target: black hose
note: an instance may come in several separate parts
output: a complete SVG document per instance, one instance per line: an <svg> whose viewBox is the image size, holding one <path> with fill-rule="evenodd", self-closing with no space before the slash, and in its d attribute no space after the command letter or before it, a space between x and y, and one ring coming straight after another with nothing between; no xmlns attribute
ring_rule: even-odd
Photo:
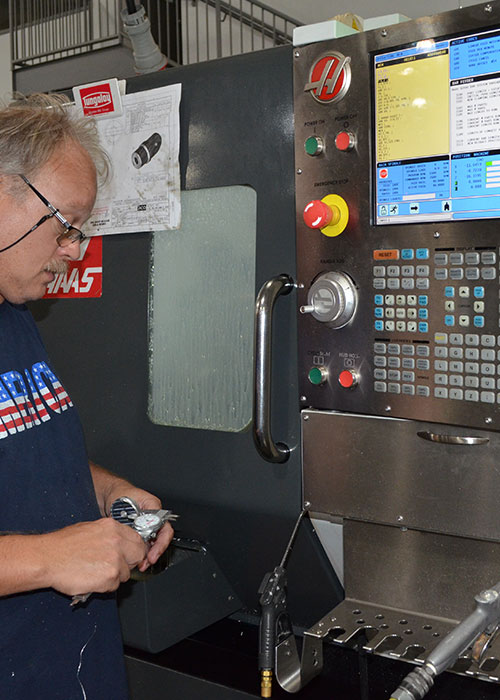
<svg viewBox="0 0 500 700"><path fill-rule="evenodd" d="M128 14L134 14L137 10L135 0L127 0L127 2L126 2Z"/></svg>

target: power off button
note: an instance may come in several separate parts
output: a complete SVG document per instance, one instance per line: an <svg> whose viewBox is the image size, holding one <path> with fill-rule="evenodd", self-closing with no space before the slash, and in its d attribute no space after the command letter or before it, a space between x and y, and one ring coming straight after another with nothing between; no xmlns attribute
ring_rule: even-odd
<svg viewBox="0 0 500 700"><path fill-rule="evenodd" d="M340 384L343 388L350 389L354 388L358 384L358 379L357 374L349 370L343 370L339 375L338 380Z"/></svg>

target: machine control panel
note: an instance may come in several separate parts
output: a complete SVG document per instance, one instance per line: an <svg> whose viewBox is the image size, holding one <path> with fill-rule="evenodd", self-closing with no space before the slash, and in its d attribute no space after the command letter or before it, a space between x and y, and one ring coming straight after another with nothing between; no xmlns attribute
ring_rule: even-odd
<svg viewBox="0 0 500 700"><path fill-rule="evenodd" d="M301 406L408 418L500 430L500 119L500 5L494 1L487 11L479 7L441 14L438 28L421 20L297 48L294 53L294 84L296 147L297 259L299 295L299 376Z"/></svg>

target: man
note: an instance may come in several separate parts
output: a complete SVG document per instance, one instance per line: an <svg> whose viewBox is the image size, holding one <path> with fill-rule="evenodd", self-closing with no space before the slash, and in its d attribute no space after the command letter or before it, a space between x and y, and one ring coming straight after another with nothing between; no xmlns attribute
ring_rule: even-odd
<svg viewBox="0 0 500 700"><path fill-rule="evenodd" d="M143 572L156 561L172 540L172 527L165 525L150 550L134 530L108 517L111 504L117 497L130 496L143 508L161 508L159 499L88 461L83 437L75 408L52 367L25 302L41 298L54 276L79 256L82 235L79 229L90 215L96 195L97 170L106 171L105 156L99 147L93 122L76 116L60 96L38 96L19 101L0 111L0 349L0 590L0 698L11 700L124 700L127 696L122 647L115 603L112 594L136 566ZM86 604L70 607L71 595L93 592Z"/></svg>

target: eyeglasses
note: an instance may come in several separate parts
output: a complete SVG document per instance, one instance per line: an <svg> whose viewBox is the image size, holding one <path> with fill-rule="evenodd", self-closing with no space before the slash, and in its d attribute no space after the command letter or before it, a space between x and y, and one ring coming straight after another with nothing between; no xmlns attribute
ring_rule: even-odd
<svg viewBox="0 0 500 700"><path fill-rule="evenodd" d="M47 220L55 217L63 227L63 231L57 236L56 241L59 247L63 247L68 246L77 241L80 243L87 237L79 229L70 224L67 220L32 184L23 174L18 175L41 201L47 206L51 213L43 216L33 227L17 240L4 248L0 249L0 253L4 252L16 245L33 232Z"/></svg>

